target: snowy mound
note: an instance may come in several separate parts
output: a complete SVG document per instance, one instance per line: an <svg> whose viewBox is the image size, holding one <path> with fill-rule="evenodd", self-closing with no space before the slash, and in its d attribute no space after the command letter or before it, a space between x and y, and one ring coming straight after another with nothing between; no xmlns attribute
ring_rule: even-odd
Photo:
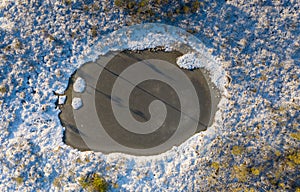
<svg viewBox="0 0 300 192"><path fill-rule="evenodd" d="M72 107L76 110L80 108L81 106L82 108L82 104L83 104L81 99L80 98L76 98L76 97L72 99Z"/></svg>
<svg viewBox="0 0 300 192"><path fill-rule="evenodd" d="M73 90L76 92L81 93L85 90L85 85L86 87L85 82L85 80L83 78L79 77L78 77L75 82L73 86Z"/></svg>

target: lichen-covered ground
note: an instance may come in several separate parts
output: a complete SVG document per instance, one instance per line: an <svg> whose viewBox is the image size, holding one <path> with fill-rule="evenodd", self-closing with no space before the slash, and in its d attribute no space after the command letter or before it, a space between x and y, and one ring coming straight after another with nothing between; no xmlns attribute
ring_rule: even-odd
<svg viewBox="0 0 300 192"><path fill-rule="evenodd" d="M190 1L154 0L137 2L131 1L95 1L91 0L37 1L5 1L0 2L0 151L0 191L77 191L82 189L81 179L91 172L100 175L107 181L109 190L116 191L300 191L300 60L300 38L299 13L300 3L296 1L248 1L244 0L228 1ZM125 26L131 26L142 22L161 23L176 26L188 31L200 39L213 56L217 59L227 74L226 92L223 96L227 101L220 110L220 118L213 129L217 130L211 138L208 132L205 137L195 136L181 146L160 157L139 158L117 154L106 156L100 153L80 152L62 143L63 129L58 118L58 110L55 104L58 98L56 94L63 93L68 84L69 77L79 67L81 58L91 46L101 43L101 38Z"/></svg>

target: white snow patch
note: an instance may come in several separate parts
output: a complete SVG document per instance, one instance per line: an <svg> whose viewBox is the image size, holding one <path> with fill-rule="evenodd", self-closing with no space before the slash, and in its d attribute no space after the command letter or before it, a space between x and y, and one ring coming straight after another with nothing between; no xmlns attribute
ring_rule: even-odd
<svg viewBox="0 0 300 192"><path fill-rule="evenodd" d="M1 0L0 3L0 8L2 8L6 7L9 2L12 2L12 0Z"/></svg>
<svg viewBox="0 0 300 192"><path fill-rule="evenodd" d="M85 90L86 84L84 79L80 77L78 77L73 85L73 90L76 92L81 93Z"/></svg>
<svg viewBox="0 0 300 192"><path fill-rule="evenodd" d="M210 58L208 58L204 53L203 55L198 53L192 52L194 53L188 53L182 56L177 58L177 63L181 68L188 69L204 68L206 69L210 72L210 76L212 81L217 87L223 91L224 91L224 86L226 83L226 79L224 78L226 74L220 63L214 61Z"/></svg>
<svg viewBox="0 0 300 192"><path fill-rule="evenodd" d="M82 107L82 103L83 105L82 100L81 98L74 97L72 100L72 105L73 109L77 110Z"/></svg>
<svg viewBox="0 0 300 192"><path fill-rule="evenodd" d="M9 21L6 19L2 17L1 19L0 17L0 28L2 28L4 30L10 31L14 28L15 24L14 23ZM3 2L1 3L0 1L0 8L3 7Z"/></svg>
<svg viewBox="0 0 300 192"><path fill-rule="evenodd" d="M58 104L61 105L63 105L65 103L67 96L65 95L61 96L59 96Z"/></svg>

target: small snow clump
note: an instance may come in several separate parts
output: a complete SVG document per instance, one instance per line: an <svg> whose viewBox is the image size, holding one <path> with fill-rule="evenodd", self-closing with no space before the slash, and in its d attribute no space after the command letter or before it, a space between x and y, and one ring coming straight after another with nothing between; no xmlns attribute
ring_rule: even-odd
<svg viewBox="0 0 300 192"><path fill-rule="evenodd" d="M73 86L73 89L75 92L82 93L85 89L86 84L84 79L80 77L78 77L75 82Z"/></svg>
<svg viewBox="0 0 300 192"><path fill-rule="evenodd" d="M65 104L66 98L68 96L64 95L63 96L59 96L58 104L61 105Z"/></svg>
<svg viewBox="0 0 300 192"><path fill-rule="evenodd" d="M82 107L82 102L81 98L78 98L76 97L72 99L72 105L73 109L77 110Z"/></svg>

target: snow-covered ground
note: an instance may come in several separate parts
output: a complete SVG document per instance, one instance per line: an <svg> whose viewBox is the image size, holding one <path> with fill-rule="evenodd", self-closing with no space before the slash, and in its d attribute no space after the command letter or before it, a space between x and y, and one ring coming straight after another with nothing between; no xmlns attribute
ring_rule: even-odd
<svg viewBox="0 0 300 192"><path fill-rule="evenodd" d="M77 1L67 3L46 1L3 1L0 5L0 133L0 191L77 191L81 189L78 179L93 171L100 174L109 182L111 191L275 191L293 191L300 190L300 150L299 146L300 100L300 48L299 3L295 1L205 1L194 14L176 14L170 18L164 14L158 15L156 19L149 18L145 23L155 22L174 26L177 30L157 24L148 28L143 25L134 26L138 21L126 11L119 10L111 1ZM204 67L210 71L212 80L223 93L216 123L205 132L196 135L181 145L160 156L150 157L137 157L119 154L106 155L93 152L81 152L66 145L62 142L64 128L60 124L58 116L59 111L55 104L67 87L70 76L81 64L111 50L134 49L149 48L162 45L171 50L177 46L176 41L188 44L194 50L179 58L177 63L184 68ZM170 1L159 13L174 11L179 1ZM174 33L181 30L192 30L199 40L185 39L184 33ZM203 65L201 56L205 56L214 62ZM79 82L77 87L79 92L85 87Z"/></svg>

